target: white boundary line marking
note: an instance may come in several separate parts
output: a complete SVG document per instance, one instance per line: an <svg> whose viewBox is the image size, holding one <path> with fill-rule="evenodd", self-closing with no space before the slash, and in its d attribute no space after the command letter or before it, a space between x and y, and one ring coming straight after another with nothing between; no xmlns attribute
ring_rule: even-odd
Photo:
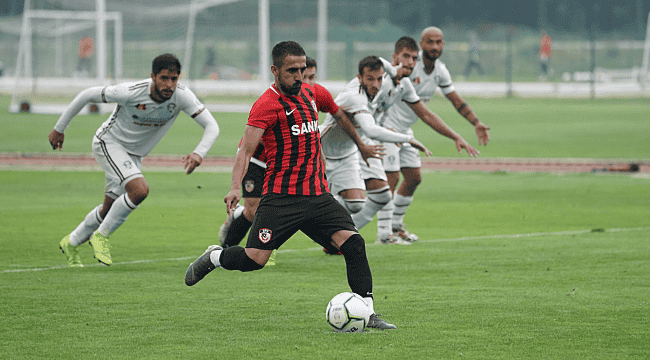
<svg viewBox="0 0 650 360"><path fill-rule="evenodd" d="M421 240L417 242L450 242L476 240L503 239L511 239L535 237L550 236L560 236L591 233L601 233L592 229L588 230L580 230L549 232L543 232L503 235L492 235L472 237L450 238L444 239ZM177 257L177 258L142 260L137 260L113 263L115 265L141 264L170 261L185 261L197 259L196 257ZM54 267L36 268L30 268L6 270L0 271L0 274L11 273L17 273L41 271L65 269L68 266L52 266ZM606 228L601 232L620 232L643 231L649 231L650 227L637 227L635 228ZM285 253L308 250L306 251L322 250L321 246L302 250L296 249L278 250L279 253ZM84 267L100 267L106 265L99 264L94 264L84 265ZM374 246L377 244L366 244L366 246Z"/></svg>

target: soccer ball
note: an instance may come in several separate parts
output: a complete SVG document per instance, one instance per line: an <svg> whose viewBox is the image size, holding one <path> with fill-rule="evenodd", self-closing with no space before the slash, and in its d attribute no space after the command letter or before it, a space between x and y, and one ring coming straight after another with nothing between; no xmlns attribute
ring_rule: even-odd
<svg viewBox="0 0 650 360"><path fill-rule="evenodd" d="M367 324L371 315L371 310L366 301L359 295L349 292L345 292L337 295L328 303L326 311L326 320L335 332L362 332Z"/></svg>

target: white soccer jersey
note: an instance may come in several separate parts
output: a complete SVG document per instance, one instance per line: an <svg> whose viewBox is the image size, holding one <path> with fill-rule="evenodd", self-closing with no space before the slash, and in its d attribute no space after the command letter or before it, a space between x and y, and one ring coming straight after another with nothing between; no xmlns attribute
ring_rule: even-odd
<svg viewBox="0 0 650 360"><path fill-rule="evenodd" d="M418 61L409 77L417 94L425 104L429 101L439 86L442 93L446 95L454 91L453 83L449 72L442 60L436 59L434 69L429 75L425 72L423 60ZM417 122L418 118L411 108L405 104L401 103L390 108L387 113L386 120L383 126L393 129L398 132L412 134L411 127ZM423 54L421 50L418 55L418 59L422 59Z"/></svg>
<svg viewBox="0 0 650 360"><path fill-rule="evenodd" d="M163 137L179 114L181 110L194 117L204 109L204 105L199 101L192 91L178 83L171 98L163 103L157 103L150 98L152 79L147 79L140 82L126 83L105 87L102 91L102 102L118 104L111 115L96 132L96 136L100 139L110 139L119 143L131 154L145 157Z"/></svg>
<svg viewBox="0 0 650 360"><path fill-rule="evenodd" d="M379 91L371 102L356 77L346 85L345 89L335 98L335 102L347 113L352 114L359 112L366 112L372 115L379 126L387 110L394 104L402 101L415 102L419 101L411 82L407 80L397 86L394 85L391 78L385 74ZM356 145L353 141L337 123L335 118L331 114L327 114L325 122L320 126L322 149L328 159L340 159L348 156L357 151ZM351 120L364 143L373 143L372 139L362 130L352 116Z"/></svg>

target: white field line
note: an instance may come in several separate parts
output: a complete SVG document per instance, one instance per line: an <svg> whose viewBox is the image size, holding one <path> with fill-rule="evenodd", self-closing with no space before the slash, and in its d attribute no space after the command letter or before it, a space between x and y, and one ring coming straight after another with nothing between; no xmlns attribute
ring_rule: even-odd
<svg viewBox="0 0 650 360"><path fill-rule="evenodd" d="M442 239L422 240L417 242L448 242L478 240L503 239L512 239L549 236L563 236L596 232L601 232L590 229L588 230L580 230L549 232L542 232L518 234L500 235L492 235L473 237L467 237ZM163 259L137 260L113 263L113 265L144 264L149 263L177 261L192 261L196 259L196 255L189 257L182 257ZM56 270L67 268L67 266L57 266L41 268L27 268L6 270L0 271L1 274L10 273L17 273L41 271ZM621 232L644 231L649 231L650 227L638 227L634 228L608 228L601 231L605 232ZM294 249L278 250L277 253L285 253L301 251L309 251L322 250L321 246L300 250ZM100 267L105 265L97 263L93 264L84 265L84 267ZM366 246L375 246L378 244L366 244Z"/></svg>

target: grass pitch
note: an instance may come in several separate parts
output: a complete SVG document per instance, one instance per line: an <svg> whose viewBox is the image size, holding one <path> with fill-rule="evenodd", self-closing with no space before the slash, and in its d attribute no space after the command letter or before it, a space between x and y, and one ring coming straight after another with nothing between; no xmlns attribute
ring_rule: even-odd
<svg viewBox="0 0 650 360"><path fill-rule="evenodd" d="M649 160L647 136L650 131L650 102L645 99L609 99L587 100L549 99L468 99L469 104L483 122L492 127L490 131L491 141L487 147L478 146L474 128L456 112L447 99L437 96L427 105L450 126L481 151L481 158L500 157L557 158L590 158L636 160ZM57 115L11 114L5 113L0 116L1 137L0 152L44 153L52 151L46 138L58 119ZM201 138L203 131L190 117L182 113L160 143L153 149L152 154L187 154L193 150ZM247 114L235 113L213 113L221 129L219 137L209 153L210 156L234 156L247 121ZM65 153L91 153L91 138L99 126L107 119L108 115L82 115L74 118L67 130L63 149ZM434 156L449 157L459 156L451 140L441 136L420 121L414 127L415 136L433 152ZM0 96L0 109L4 100Z"/></svg>
<svg viewBox="0 0 650 360"><path fill-rule="evenodd" d="M0 349L6 359L56 358L165 359L216 358L318 359L347 358L374 359L444 359L465 357L479 359L649 358L650 354L649 280L650 190L647 178L600 174L550 174L457 172L427 173L405 222L423 240L411 246L374 246L375 227L362 228L373 273L376 309L399 329L353 334L333 334L324 319L326 303L336 294L348 290L343 258L324 255L316 245L300 234L289 240L277 255L277 264L250 274L217 269L193 288L183 285L185 268L212 243L225 216L222 200L230 184L229 174L196 173L189 176L179 172L145 174L151 188L150 196L112 237L114 265L108 267L97 264L88 245L82 247L83 268L67 268L57 245L102 198L103 174L98 172L0 172L0 276L1 310Z"/></svg>

